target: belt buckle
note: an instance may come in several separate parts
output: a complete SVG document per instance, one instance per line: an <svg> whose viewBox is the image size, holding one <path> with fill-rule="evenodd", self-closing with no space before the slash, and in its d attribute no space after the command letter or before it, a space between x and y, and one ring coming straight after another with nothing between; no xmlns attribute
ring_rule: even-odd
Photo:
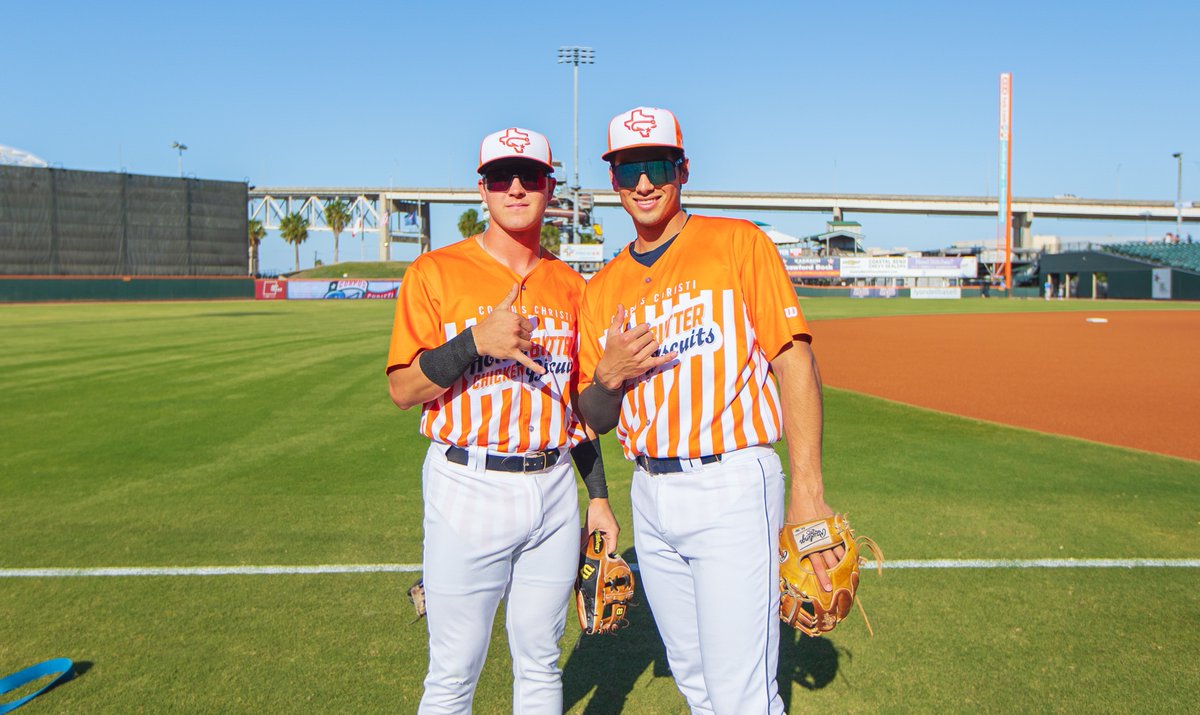
<svg viewBox="0 0 1200 715"><path fill-rule="evenodd" d="M523 473L542 471L548 467L548 453L544 451L531 455L526 455L523 460ZM540 457L540 465L536 468L531 468L532 459L533 460Z"/></svg>

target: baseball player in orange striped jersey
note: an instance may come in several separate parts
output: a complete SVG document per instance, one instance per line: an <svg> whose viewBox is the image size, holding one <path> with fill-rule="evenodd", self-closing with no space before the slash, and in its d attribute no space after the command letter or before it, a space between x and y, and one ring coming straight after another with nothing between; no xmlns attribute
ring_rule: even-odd
<svg viewBox="0 0 1200 715"><path fill-rule="evenodd" d="M820 461L822 423L821 388L808 328L781 260L771 240L751 222L691 215L682 211L680 193L689 171L678 120L666 109L637 107L610 121L607 152L612 182L636 229L637 238L588 282L585 294L581 332L581 411L597 433L615 427L626 456L635 463L632 493L634 540L643 586L666 647L672 672L693 713L782 713L776 680L779 631L778 536L786 512L789 523L832 514L824 499ZM771 443L786 435L790 453L791 493L785 508L785 473ZM815 563L838 555L831 550L812 559ZM822 562L818 578L830 588Z"/></svg>
<svg viewBox="0 0 1200 715"><path fill-rule="evenodd" d="M507 629L514 670L513 707L517 713L562 713L562 693L558 646L578 559L580 537L578 499L568 450L588 487L587 529L599 529L615 542L619 531L608 504L602 465L593 434L582 426L572 403L578 389L577 334L584 279L538 245L543 215L554 188L549 141L535 131L514 127L484 137L480 152L480 193L491 215L486 232L419 257L406 272L399 291L387 365L391 398L403 409L422 404L420 432L431 440L422 473L425 533L423 567L431 659L419 713L469 713L499 600L507 599Z"/></svg>

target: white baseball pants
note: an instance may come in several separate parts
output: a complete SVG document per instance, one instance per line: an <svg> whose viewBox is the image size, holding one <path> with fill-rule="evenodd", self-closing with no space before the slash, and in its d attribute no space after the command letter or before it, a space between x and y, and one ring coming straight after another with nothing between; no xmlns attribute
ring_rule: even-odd
<svg viewBox="0 0 1200 715"><path fill-rule="evenodd" d="M770 447L753 447L726 454L720 462L702 466L697 459L682 473L651 475L639 467L634 472L632 489L633 525L641 582L664 643L672 673L693 714L738 715L778 715L784 712L776 681L779 646L778 532L782 526L785 480L779 456Z"/></svg>
<svg viewBox="0 0 1200 715"><path fill-rule="evenodd" d="M502 597L507 600L507 633L513 664L513 713L561 715L562 695L559 640L564 632L566 609L578 566L580 530L577 492L570 460L565 454L555 466L541 472L523 474L484 470L484 450L471 449L468 466L449 462L443 454L447 446L433 443L423 467L424 527L424 568L430 660L419 713L433 715L470 713L476 685L486 656L496 609Z"/></svg>

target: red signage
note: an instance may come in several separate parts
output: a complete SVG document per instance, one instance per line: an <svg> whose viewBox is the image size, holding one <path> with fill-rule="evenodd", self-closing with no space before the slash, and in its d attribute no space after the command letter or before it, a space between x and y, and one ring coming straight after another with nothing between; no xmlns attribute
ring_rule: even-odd
<svg viewBox="0 0 1200 715"><path fill-rule="evenodd" d="M286 282L282 280L268 279L255 279L255 298L258 300L282 300L286 299Z"/></svg>

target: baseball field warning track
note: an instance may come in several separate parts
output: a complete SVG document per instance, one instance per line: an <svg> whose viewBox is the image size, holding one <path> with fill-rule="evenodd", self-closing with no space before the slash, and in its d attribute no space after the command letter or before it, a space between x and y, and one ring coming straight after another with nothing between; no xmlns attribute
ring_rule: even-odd
<svg viewBox="0 0 1200 715"><path fill-rule="evenodd" d="M825 384L910 404L981 419L1200 461L1200 311L1096 312L914 316L826 320L813 322L814 345Z"/></svg>

